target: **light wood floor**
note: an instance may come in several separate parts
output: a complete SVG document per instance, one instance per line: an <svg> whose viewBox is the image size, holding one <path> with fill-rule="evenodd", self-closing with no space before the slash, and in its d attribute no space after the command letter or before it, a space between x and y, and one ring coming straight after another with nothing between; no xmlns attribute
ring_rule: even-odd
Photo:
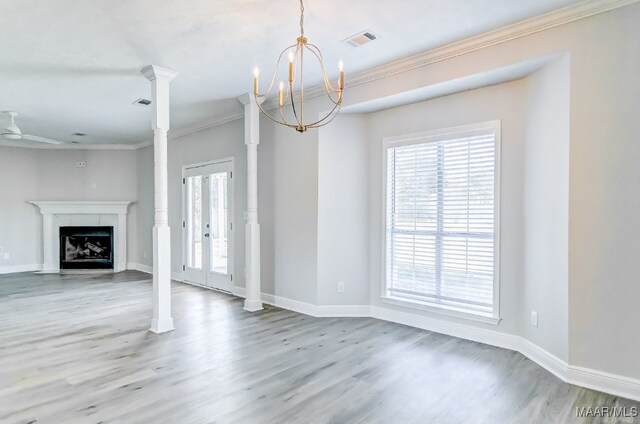
<svg viewBox="0 0 640 424"><path fill-rule="evenodd" d="M566 384L518 353L374 319L314 318L273 307L253 314L243 311L241 299L175 282L173 286L175 331L158 336L147 331L151 314L151 286L147 274L129 271L113 275L49 275L26 273L0 276L0 423L177 423L181 424L202 423L492 423L640 422L632 419L621 420L575 419L575 406L640 406L636 403Z"/></svg>

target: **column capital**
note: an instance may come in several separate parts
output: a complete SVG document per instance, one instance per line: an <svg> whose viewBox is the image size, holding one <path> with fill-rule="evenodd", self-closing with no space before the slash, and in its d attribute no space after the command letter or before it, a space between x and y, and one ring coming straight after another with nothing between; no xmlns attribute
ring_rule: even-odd
<svg viewBox="0 0 640 424"><path fill-rule="evenodd" d="M174 79L178 74L177 72L169 69L160 67L155 65L150 65L143 68L140 72L150 81L159 80L170 81Z"/></svg>
<svg viewBox="0 0 640 424"><path fill-rule="evenodd" d="M245 106L251 102L256 102L256 100L258 104L262 104L265 100L265 98L263 97L256 99L253 98L255 97L253 93L246 93L235 98Z"/></svg>

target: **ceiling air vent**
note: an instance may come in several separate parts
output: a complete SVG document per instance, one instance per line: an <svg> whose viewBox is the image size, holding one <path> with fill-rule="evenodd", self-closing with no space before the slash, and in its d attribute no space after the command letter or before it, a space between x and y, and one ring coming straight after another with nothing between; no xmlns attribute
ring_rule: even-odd
<svg viewBox="0 0 640 424"><path fill-rule="evenodd" d="M146 99L142 98L140 98L136 100L131 104L142 106L148 106L152 103L151 100Z"/></svg>
<svg viewBox="0 0 640 424"><path fill-rule="evenodd" d="M368 43L377 39L379 37L370 31L366 30L356 34L343 40L347 44L353 47L358 47Z"/></svg>

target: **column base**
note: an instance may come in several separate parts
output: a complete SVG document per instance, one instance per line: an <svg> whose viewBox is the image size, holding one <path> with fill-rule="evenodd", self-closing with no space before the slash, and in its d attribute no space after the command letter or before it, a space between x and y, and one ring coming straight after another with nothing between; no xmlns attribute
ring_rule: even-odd
<svg viewBox="0 0 640 424"><path fill-rule="evenodd" d="M243 309L249 312L255 312L263 309L263 306L261 300L251 300L245 299L244 303L244 307Z"/></svg>
<svg viewBox="0 0 640 424"><path fill-rule="evenodd" d="M159 334L175 330L173 323L173 318L166 318L160 320L156 319L152 319L150 331L155 332L153 333Z"/></svg>
<svg viewBox="0 0 640 424"><path fill-rule="evenodd" d="M171 261L170 252L170 228L167 226L154 226L153 231L153 297L152 301L153 307L153 311L150 331L158 334L174 330L173 320L171 314L171 272L170 265Z"/></svg>

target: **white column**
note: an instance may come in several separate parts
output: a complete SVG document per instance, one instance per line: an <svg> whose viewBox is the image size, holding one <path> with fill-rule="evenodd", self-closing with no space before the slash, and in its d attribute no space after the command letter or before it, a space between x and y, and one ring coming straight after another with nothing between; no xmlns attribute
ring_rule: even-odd
<svg viewBox="0 0 640 424"><path fill-rule="evenodd" d="M156 333L168 332L174 329L173 320L171 314L171 281L170 228L168 224L168 188L167 155L167 132L169 128L169 91L170 81L178 74L173 71L155 66L147 66L142 71L143 75L152 82L152 127L154 131L154 180L155 222L153 229L153 315L150 330Z"/></svg>
<svg viewBox="0 0 640 424"><path fill-rule="evenodd" d="M257 150L259 142L259 110L253 95L249 93L238 98L244 104L245 116L245 142L247 149L247 208L245 233L246 231L246 295L244 309L251 312L262 310L260 279L260 227L258 222L257 175Z"/></svg>

